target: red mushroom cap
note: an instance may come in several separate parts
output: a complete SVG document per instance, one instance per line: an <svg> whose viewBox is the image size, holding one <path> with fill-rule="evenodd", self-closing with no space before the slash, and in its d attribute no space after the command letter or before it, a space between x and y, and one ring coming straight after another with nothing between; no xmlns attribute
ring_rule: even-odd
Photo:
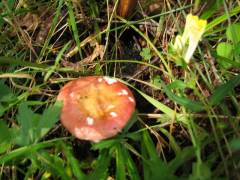
<svg viewBox="0 0 240 180"><path fill-rule="evenodd" d="M69 130L73 135L80 139L89 140L96 142L113 136L117 134L126 124L130 118L135 109L135 101L133 96L131 92L127 86L120 82L115 79L109 77L103 76L90 76L86 77L82 77L67 83L60 91L57 100L63 101L63 106L61 112L61 122L65 128Z"/></svg>

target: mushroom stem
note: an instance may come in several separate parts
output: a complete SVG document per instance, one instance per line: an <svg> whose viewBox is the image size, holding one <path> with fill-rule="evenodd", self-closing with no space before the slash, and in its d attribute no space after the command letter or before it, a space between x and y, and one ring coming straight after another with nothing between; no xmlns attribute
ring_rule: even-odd
<svg viewBox="0 0 240 180"><path fill-rule="evenodd" d="M133 11L137 4L137 0L119 0L118 9L117 11L119 16L120 16L125 18L131 15Z"/></svg>

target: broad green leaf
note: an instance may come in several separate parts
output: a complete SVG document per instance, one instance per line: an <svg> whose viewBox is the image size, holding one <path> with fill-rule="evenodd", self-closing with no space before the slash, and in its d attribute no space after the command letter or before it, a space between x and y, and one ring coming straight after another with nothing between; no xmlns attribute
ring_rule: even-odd
<svg viewBox="0 0 240 180"><path fill-rule="evenodd" d="M240 42L238 42L235 46L235 47L234 51L236 55L240 56Z"/></svg>
<svg viewBox="0 0 240 180"><path fill-rule="evenodd" d="M6 110L6 109L0 102L0 117L3 115Z"/></svg>
<svg viewBox="0 0 240 180"><path fill-rule="evenodd" d="M215 90L209 100L210 104L210 105L214 106L221 102L221 100L225 97L232 91L234 87L238 86L240 83L240 75L239 75L235 76L235 77L224 84L223 84L216 89Z"/></svg>
<svg viewBox="0 0 240 180"><path fill-rule="evenodd" d="M230 142L230 146L233 151L240 151L240 138L236 139L238 138L231 140Z"/></svg>
<svg viewBox="0 0 240 180"><path fill-rule="evenodd" d="M187 88L187 84L180 80L176 80L174 81L168 85L167 85L169 89L183 89Z"/></svg>
<svg viewBox="0 0 240 180"><path fill-rule="evenodd" d="M10 149L12 144L9 142L3 141L5 142L1 142L0 145L0 154L1 154L9 150Z"/></svg>
<svg viewBox="0 0 240 180"><path fill-rule="evenodd" d="M195 87L195 85L196 83L194 78L190 79L189 78L187 82L185 82L181 80L175 80L166 86L171 90L174 89L181 89L190 88L194 89ZM152 81L154 82L152 82L155 86L160 87L161 87L161 77L157 75L157 76L154 77Z"/></svg>
<svg viewBox="0 0 240 180"><path fill-rule="evenodd" d="M0 102L8 102L12 101L16 99L16 97L12 92L10 88L6 85L5 85L3 81L0 81L0 90L1 88L0 93Z"/></svg>
<svg viewBox="0 0 240 180"><path fill-rule="evenodd" d="M140 53L140 57L141 55L143 59L146 60L150 60L152 56L151 53L150 49L148 48L143 48L141 52Z"/></svg>
<svg viewBox="0 0 240 180"><path fill-rule="evenodd" d="M2 120L0 120L0 133L1 131L0 136L0 143L5 141L9 141L11 138L12 134L11 134L9 129L6 123Z"/></svg>
<svg viewBox="0 0 240 180"><path fill-rule="evenodd" d="M10 148L11 144L12 134L6 123L2 120L0 120L0 153L2 153L6 151L6 150Z"/></svg>
<svg viewBox="0 0 240 180"><path fill-rule="evenodd" d="M37 127L37 130L39 133L36 140L43 137L54 125L59 119L60 112L62 105L62 103L58 101L52 106L51 106L44 110L44 111L40 119L39 123Z"/></svg>
<svg viewBox="0 0 240 180"><path fill-rule="evenodd" d="M195 80L191 79L190 79L186 82L184 82L180 80L176 80L171 83L168 85L167 85L169 89L181 89L190 88L194 89L195 88L195 84L196 84Z"/></svg>
<svg viewBox="0 0 240 180"><path fill-rule="evenodd" d="M225 63L231 64L232 67L240 68L240 62L234 61L236 60L226 58L221 56L217 56L217 61L219 64L224 62Z"/></svg>
<svg viewBox="0 0 240 180"><path fill-rule="evenodd" d="M4 24L4 20L2 16L0 14L0 27L1 29Z"/></svg>
<svg viewBox="0 0 240 180"><path fill-rule="evenodd" d="M9 9L13 9L15 1L16 0L8 0L7 3Z"/></svg>
<svg viewBox="0 0 240 180"><path fill-rule="evenodd" d="M233 58L233 46L231 44L223 42L224 43L219 43L217 47L217 54L220 56L231 59Z"/></svg>
<svg viewBox="0 0 240 180"><path fill-rule="evenodd" d="M229 40L230 40L235 44L239 42L240 42L240 23L234 23L236 24L231 24L227 29L226 33L228 41Z"/></svg>
<svg viewBox="0 0 240 180"><path fill-rule="evenodd" d="M28 145L34 142L36 137L36 131L37 133L36 124L37 124L39 119L39 115L32 113L34 112L30 109L28 107L26 103L23 103L19 105L19 106L17 118L20 128L18 138L17 136L16 142L20 145Z"/></svg>
<svg viewBox="0 0 240 180"><path fill-rule="evenodd" d="M228 59L233 59L233 46L231 44L223 42L224 43L219 43L217 47L217 55L223 57L227 58ZM218 63L223 67L227 69L232 67L232 64L231 64L227 62L223 60L225 59L218 59Z"/></svg>
<svg viewBox="0 0 240 180"><path fill-rule="evenodd" d="M16 138L16 142L20 145L28 145L32 143L35 143L41 139L54 125L59 119L59 116L62 104L60 102L56 102L53 106L51 106L47 109L45 109L42 115L31 112L33 111L28 107L27 102L20 104L17 118L20 128L18 137Z"/></svg>

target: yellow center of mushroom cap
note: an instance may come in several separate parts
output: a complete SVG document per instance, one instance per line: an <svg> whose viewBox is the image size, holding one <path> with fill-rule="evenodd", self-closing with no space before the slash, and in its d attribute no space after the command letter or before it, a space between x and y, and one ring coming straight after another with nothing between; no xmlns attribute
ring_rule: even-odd
<svg viewBox="0 0 240 180"><path fill-rule="evenodd" d="M84 87L79 91L78 91L76 96L78 105L81 110L82 113L87 117L91 117L95 119L104 119L107 114L108 116L110 112L114 110L114 108L118 106L119 102L118 104L117 98L118 94L116 92L112 92L112 90L111 85L109 85L105 83L98 83L96 84L92 83L87 86L88 87Z"/></svg>

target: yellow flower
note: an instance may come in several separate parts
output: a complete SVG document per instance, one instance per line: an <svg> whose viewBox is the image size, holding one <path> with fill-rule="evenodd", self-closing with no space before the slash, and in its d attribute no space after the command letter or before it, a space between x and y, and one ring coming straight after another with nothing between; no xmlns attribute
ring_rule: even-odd
<svg viewBox="0 0 240 180"><path fill-rule="evenodd" d="M186 22L183 34L182 36L178 35L175 40L173 47L178 53L181 52L181 55L184 59L186 63L189 63L191 58L192 57L195 50L205 30L207 23L207 21L205 20L199 19L199 17L197 16L193 16L192 14L188 14L186 20Z"/></svg>

